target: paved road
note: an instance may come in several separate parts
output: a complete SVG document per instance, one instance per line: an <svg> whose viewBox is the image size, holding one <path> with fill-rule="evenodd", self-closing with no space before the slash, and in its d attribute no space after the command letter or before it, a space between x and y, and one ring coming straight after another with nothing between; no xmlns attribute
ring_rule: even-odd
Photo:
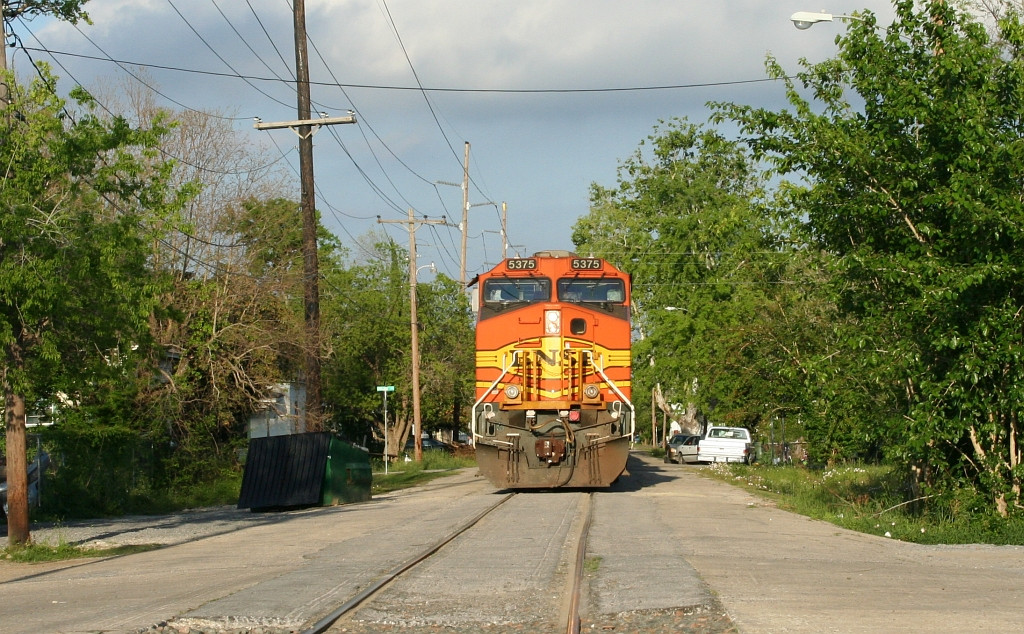
<svg viewBox="0 0 1024 634"><path fill-rule="evenodd" d="M801 632L1005 632L1018 630L1024 622L1024 547L961 546L923 546L855 533L779 510L745 490L702 476L698 467L665 464L641 454L632 455L628 476L595 497L595 519L587 556L600 562L589 579L584 622L619 631L654 632L655 621L642 625L644 614L661 614L660 628L675 617L690 631ZM337 599L432 542L432 534L459 525L493 500L495 491L469 470L428 487L376 498L371 503L272 515L241 513L229 509L165 518L61 527L65 541L158 542L178 544L159 550L110 560L26 566L0 562L0 632L131 632L177 616L180 622L295 627L313 615L326 613ZM723 610L728 616L703 623L686 615ZM37 541L57 533L36 530ZM459 588L445 585L445 592L458 596Z"/></svg>
<svg viewBox="0 0 1024 634"><path fill-rule="evenodd" d="M643 490L655 498L660 514L673 529L672 538L680 545L687 560L714 591L742 632L1012 632L1024 628L1024 546L930 546L913 544L844 530L828 523L785 512L745 491L701 476L697 467L662 465L677 478Z"/></svg>

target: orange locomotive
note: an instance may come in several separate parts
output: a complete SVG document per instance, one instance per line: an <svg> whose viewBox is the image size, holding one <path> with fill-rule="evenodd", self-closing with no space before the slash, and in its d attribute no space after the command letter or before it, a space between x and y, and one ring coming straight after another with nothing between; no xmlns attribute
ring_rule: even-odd
<svg viewBox="0 0 1024 634"><path fill-rule="evenodd" d="M477 277L479 303L476 336L476 397L472 413L473 437L480 471L495 485L504 488L606 487L623 473L634 429L633 408L630 398L631 365L630 348L630 276L602 259L580 257L567 251L543 251L531 257L506 259L492 270Z"/></svg>

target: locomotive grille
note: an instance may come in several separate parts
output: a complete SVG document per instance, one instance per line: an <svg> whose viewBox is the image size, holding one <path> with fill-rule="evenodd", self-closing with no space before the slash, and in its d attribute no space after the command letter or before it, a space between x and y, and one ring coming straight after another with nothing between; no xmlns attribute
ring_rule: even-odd
<svg viewBox="0 0 1024 634"><path fill-rule="evenodd" d="M545 364L550 365L550 359L540 351L525 349L519 351L523 401L562 400L578 402L583 400L583 390L585 383L586 367L585 356L590 350L579 348L563 349L556 359L559 367L554 375L556 378L545 379ZM550 378L552 373L548 370Z"/></svg>

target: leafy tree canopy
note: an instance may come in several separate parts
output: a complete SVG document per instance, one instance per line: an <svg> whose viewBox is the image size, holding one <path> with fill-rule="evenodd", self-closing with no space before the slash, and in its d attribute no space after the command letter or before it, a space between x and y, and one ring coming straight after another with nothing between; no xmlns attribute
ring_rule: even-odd
<svg viewBox="0 0 1024 634"><path fill-rule="evenodd" d="M719 112L739 123L759 158L769 159L778 173L803 179L807 187L794 190L792 214L804 219L809 239L838 258L835 297L844 311L860 321L858 336L850 337L845 354L864 360L857 364L877 387L903 402L902 415L878 426L892 457L912 466L918 482L925 485L964 484L988 493L1001 514L1020 501L1022 472L1019 419L1024 381L1022 312L1024 289L1020 251L1024 221L1020 184L1024 181L1024 66L1021 55L1024 32L1014 15L999 24L1006 49L993 43L982 25L945 2L928 2L918 11L910 0L895 2L896 20L883 30L869 12L850 22L848 33L837 38L839 53L835 59L805 66L794 80L771 58L768 72L785 84L790 108L780 111L725 104Z"/></svg>
<svg viewBox="0 0 1024 634"><path fill-rule="evenodd" d="M620 165L618 186L614 189L592 186L590 213L575 225L573 239L579 251L604 257L633 274L634 321L639 337L634 347L635 385L662 386L667 403L696 403L706 413L738 423L754 423L765 410L773 409L774 397L757 387L756 375L776 373L759 365L746 342L783 274L777 238L770 215L757 203L762 197L761 175L742 145L713 130L678 119L661 124L634 155Z"/></svg>
<svg viewBox="0 0 1024 634"><path fill-rule="evenodd" d="M193 189L168 187L172 164L157 160L155 147L169 127L159 117L146 128L133 128L122 118L102 119L91 113L92 99L81 89L72 92L80 111L72 114L52 91L56 83L45 65L39 65L40 78L26 86L15 84L11 73L4 73L11 96L0 111L3 128L0 151L4 174L0 188L0 310L0 383L4 389L10 506L9 541L20 544L28 538L25 468L25 403L54 402L58 389L73 396L122 363L149 341L148 323L164 281L148 269L149 245L159 240Z"/></svg>

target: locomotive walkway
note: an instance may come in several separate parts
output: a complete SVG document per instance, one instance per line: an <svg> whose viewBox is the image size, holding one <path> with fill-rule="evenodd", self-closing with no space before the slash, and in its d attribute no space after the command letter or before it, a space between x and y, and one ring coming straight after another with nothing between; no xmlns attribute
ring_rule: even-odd
<svg viewBox="0 0 1024 634"><path fill-rule="evenodd" d="M701 476L697 467L670 465L635 452L629 462L630 475L596 498L595 527L587 554L601 560L590 579L590 620L599 630L668 631L679 625L689 631L789 632L1004 632L1017 630L1024 619L1024 547L967 546L922 546L852 532L779 510L744 490ZM134 632L171 619L195 624L231 615L236 632L257 623L285 631L329 608L326 603L366 580L431 541L431 533L459 524L491 499L495 490L469 469L420 489L381 497L365 504L274 514L254 514L227 509L168 517L94 523L33 531L37 541L60 535L68 542L102 540L105 544L152 542L175 544L162 549L119 558L29 565L0 562L0 632ZM644 614L661 615L662 621L639 625ZM444 594L459 597L461 588L444 586Z"/></svg>

